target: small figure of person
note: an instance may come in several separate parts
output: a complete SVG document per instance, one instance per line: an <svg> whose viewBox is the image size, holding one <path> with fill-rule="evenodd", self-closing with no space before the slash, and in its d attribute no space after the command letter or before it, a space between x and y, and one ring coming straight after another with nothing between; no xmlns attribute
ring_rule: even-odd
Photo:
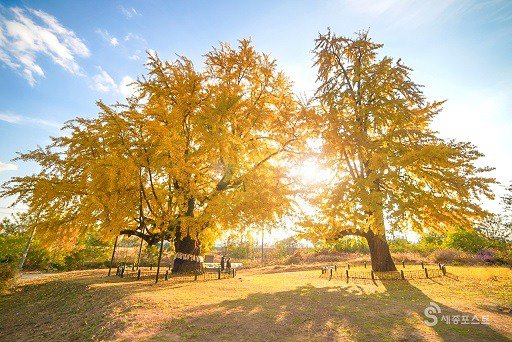
<svg viewBox="0 0 512 342"><path fill-rule="evenodd" d="M222 271L224 271L225 265L225 258L224 254L221 258L220 264L221 270Z"/></svg>
<svg viewBox="0 0 512 342"><path fill-rule="evenodd" d="M231 268L231 263L230 258L227 258L226 265L227 270L229 271Z"/></svg>

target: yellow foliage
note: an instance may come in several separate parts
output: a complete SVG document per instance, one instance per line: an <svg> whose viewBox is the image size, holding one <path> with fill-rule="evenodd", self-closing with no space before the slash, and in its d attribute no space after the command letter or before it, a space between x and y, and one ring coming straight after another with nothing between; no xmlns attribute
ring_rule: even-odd
<svg viewBox="0 0 512 342"><path fill-rule="evenodd" d="M181 57L174 61L162 61L155 55L149 55L148 74L135 82L136 92L124 103L110 106L98 101L99 115L92 119L78 118L67 123L65 136L53 139L50 146L21 155L20 160L33 161L41 165L41 172L31 176L14 178L7 185L2 195L13 195L30 206L30 210L37 218L38 231L50 241L73 243L74 239L99 226L104 239L122 233L143 236L153 244L162 236L171 239L178 233L207 241L216 238L220 230L272 220L286 213L291 205L291 188L283 165L296 157L291 152L301 149L305 122L303 110L296 100L288 80L268 55L256 52L249 41L243 39L235 50L225 43L207 53L204 70L198 71L189 59Z"/></svg>
<svg viewBox="0 0 512 342"><path fill-rule="evenodd" d="M303 235L316 238L332 239L347 235L363 233L370 229L378 235L385 235L385 220L389 222L393 229L403 230L412 229L420 233L429 232L443 232L454 226L467 227L486 214L479 204L479 197L493 197L489 185L495 180L481 175L491 169L477 167L474 162L482 155L470 144L443 140L430 127L430 121L442 110L442 102L428 102L418 85L411 80L411 69L389 57L378 58L378 52L382 45L374 43L363 31L354 38L339 37L329 31L319 35L314 52L320 85L317 91L316 115L311 122L324 143L320 156L336 177L331 183L309 201L317 210L317 216L305 219Z"/></svg>

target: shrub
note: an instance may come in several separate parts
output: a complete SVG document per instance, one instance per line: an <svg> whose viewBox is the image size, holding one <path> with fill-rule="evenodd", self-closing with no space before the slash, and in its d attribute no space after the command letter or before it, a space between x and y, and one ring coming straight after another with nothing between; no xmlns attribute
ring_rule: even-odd
<svg viewBox="0 0 512 342"><path fill-rule="evenodd" d="M3 262L4 263L0 263L0 293L2 293L8 289L10 285L12 280L15 278L17 271L15 266L11 263Z"/></svg>
<svg viewBox="0 0 512 342"><path fill-rule="evenodd" d="M478 252L477 257L477 259L483 262L494 264L497 260L497 252L491 249L482 249Z"/></svg>
<svg viewBox="0 0 512 342"><path fill-rule="evenodd" d="M484 237L474 231L459 230L451 234L450 233L444 243L446 247L468 252L476 253L480 250L485 248L489 246L489 241Z"/></svg>
<svg viewBox="0 0 512 342"><path fill-rule="evenodd" d="M414 244L403 238L395 238L391 240L389 240L389 246L391 251L396 252L405 252L414 251L416 246Z"/></svg>
<svg viewBox="0 0 512 342"><path fill-rule="evenodd" d="M478 258L473 254L458 250L454 249L441 249L436 251L432 255L433 261L439 263L456 264L454 265L461 264L474 264L479 262Z"/></svg>
<svg viewBox="0 0 512 342"><path fill-rule="evenodd" d="M304 252L300 249L298 249L291 255L287 261L287 264L300 264L304 262L305 261L305 257Z"/></svg>
<svg viewBox="0 0 512 342"><path fill-rule="evenodd" d="M512 247L510 244L508 247L497 251L497 261L501 263L503 263L509 266L510 267L512 267Z"/></svg>

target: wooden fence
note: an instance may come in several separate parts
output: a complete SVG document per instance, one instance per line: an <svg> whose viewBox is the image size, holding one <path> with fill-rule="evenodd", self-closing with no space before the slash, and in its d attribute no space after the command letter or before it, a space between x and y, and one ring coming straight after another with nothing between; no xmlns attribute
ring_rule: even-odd
<svg viewBox="0 0 512 342"><path fill-rule="evenodd" d="M172 273L169 268L166 270L161 268L159 273L158 280L162 280L176 282L191 282L196 281L217 280L221 279L234 278L237 272L234 268L223 271L219 268L205 268L202 273L198 271L183 273ZM156 280L156 276L157 272L156 268L150 267L142 267L135 269L131 267L122 266L118 266L115 274L119 277L137 280L154 279Z"/></svg>
<svg viewBox="0 0 512 342"><path fill-rule="evenodd" d="M322 267L320 276L329 280L334 279L345 279L347 282L351 279L385 280L399 280L422 279L429 279L439 277L446 276L447 272L445 265L439 264L435 267L428 268L422 263L422 270L407 270L403 269L395 271L378 272L371 270L358 270L350 269L350 265L348 264L346 269L341 269L336 265Z"/></svg>

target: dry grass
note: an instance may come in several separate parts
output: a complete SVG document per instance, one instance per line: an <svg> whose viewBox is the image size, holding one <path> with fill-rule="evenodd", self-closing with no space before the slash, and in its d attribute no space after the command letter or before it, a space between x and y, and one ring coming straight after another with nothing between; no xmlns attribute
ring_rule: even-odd
<svg viewBox="0 0 512 342"><path fill-rule="evenodd" d="M155 286L151 281L135 282L114 277L107 279L104 270L70 272L42 279L22 280L14 292L0 298L0 338L7 341L28 340L190 340L414 340L445 340L504 341L512 338L512 316L500 310L512 306L512 277L510 269L493 267L450 267L449 271L460 279L438 278L434 280L398 281L374 284L370 282L345 283L339 280L328 281L319 277L321 270L302 270L296 267L270 267L239 272L237 279L215 280L207 282L173 284L165 281ZM439 303L444 315L488 315L489 325L448 325L442 322L431 328L424 324L424 309L432 301Z"/></svg>

